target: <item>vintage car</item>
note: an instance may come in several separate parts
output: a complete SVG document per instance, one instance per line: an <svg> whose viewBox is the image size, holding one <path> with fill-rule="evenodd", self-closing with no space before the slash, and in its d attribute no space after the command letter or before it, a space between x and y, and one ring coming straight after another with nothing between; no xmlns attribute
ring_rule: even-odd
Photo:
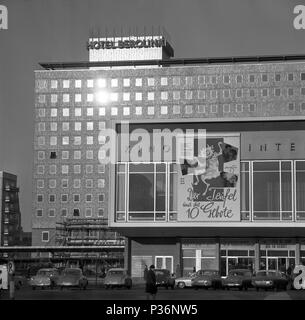
<svg viewBox="0 0 305 320"><path fill-rule="evenodd" d="M88 285L88 281L86 277L83 274L81 269L79 268L67 268L62 271L62 272L58 278L57 283L56 283L61 289L61 290L65 287L77 287L84 290L86 289Z"/></svg>
<svg viewBox="0 0 305 320"><path fill-rule="evenodd" d="M288 280L287 276L282 272L274 270L270 270L268 271L258 271L254 277L253 275L252 283L253 287L255 287L257 291L261 288L266 290L269 289L273 289L278 290L280 289L287 290Z"/></svg>
<svg viewBox="0 0 305 320"><path fill-rule="evenodd" d="M200 270L196 272L190 272L187 276L181 277L175 279L175 286L182 289L183 288L188 287L192 287L192 280L203 273L203 270Z"/></svg>
<svg viewBox="0 0 305 320"><path fill-rule="evenodd" d="M252 287L252 273L250 270L246 269L234 269L229 271L228 276L222 279L222 285L223 289L231 290L229 289L232 288L237 288L241 290L245 289L246 290L250 287Z"/></svg>
<svg viewBox="0 0 305 320"><path fill-rule="evenodd" d="M39 287L40 288L44 289L46 287L54 288L55 285L59 275L58 270L55 268L45 268L38 270L38 271L36 275L31 277L29 281L29 284L32 288L34 290Z"/></svg>
<svg viewBox="0 0 305 320"><path fill-rule="evenodd" d="M112 268L108 270L104 279L104 284L106 289L116 287L126 287L127 289L131 289L132 285L132 280L125 269L121 268Z"/></svg>
<svg viewBox="0 0 305 320"><path fill-rule="evenodd" d="M222 280L220 274L220 272L216 270L204 270L198 275L192 279L192 285L195 289L204 288L206 289L211 288L217 289L222 287Z"/></svg>
<svg viewBox="0 0 305 320"><path fill-rule="evenodd" d="M167 290L170 286L170 288L174 289L175 285L175 280L173 276L171 274L169 270L165 269L155 269L156 281L157 286L160 287L165 287Z"/></svg>

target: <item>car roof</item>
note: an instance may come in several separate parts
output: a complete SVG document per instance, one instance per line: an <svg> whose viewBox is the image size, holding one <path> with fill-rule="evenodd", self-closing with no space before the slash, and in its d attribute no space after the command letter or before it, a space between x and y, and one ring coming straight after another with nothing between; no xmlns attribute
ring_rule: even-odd
<svg viewBox="0 0 305 320"><path fill-rule="evenodd" d="M122 268L112 268L107 271L126 271L126 269Z"/></svg>
<svg viewBox="0 0 305 320"><path fill-rule="evenodd" d="M57 269L55 268L42 268L37 271L52 271L56 270L57 272Z"/></svg>

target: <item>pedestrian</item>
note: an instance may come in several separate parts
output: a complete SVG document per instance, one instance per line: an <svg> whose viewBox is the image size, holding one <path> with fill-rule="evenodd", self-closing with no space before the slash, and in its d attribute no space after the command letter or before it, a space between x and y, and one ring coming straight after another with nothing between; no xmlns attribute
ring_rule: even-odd
<svg viewBox="0 0 305 320"><path fill-rule="evenodd" d="M144 279L146 282L147 278L148 269L147 265L145 265L144 270Z"/></svg>
<svg viewBox="0 0 305 320"><path fill-rule="evenodd" d="M154 299L155 301L157 291L156 278L155 271L154 273L155 266L153 265L151 265L147 273L146 282L146 289L145 289L147 296L147 300L149 300L151 296L153 301Z"/></svg>
<svg viewBox="0 0 305 320"><path fill-rule="evenodd" d="M193 273L196 273L196 267L194 265L193 269Z"/></svg>

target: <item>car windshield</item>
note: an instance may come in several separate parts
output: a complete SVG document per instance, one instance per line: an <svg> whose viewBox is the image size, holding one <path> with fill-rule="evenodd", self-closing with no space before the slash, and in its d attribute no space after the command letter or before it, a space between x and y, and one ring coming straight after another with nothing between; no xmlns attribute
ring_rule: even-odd
<svg viewBox="0 0 305 320"><path fill-rule="evenodd" d="M209 270L205 270L205 272L204 270L202 274L208 276L212 275L216 275L219 273L217 271Z"/></svg>
<svg viewBox="0 0 305 320"><path fill-rule="evenodd" d="M119 270L112 270L114 271L109 271L109 273L107 274L112 275L123 275L124 272Z"/></svg>
<svg viewBox="0 0 305 320"><path fill-rule="evenodd" d="M257 271L257 276L275 276L276 274L276 272L272 271L274 272L270 271L259 271L258 273Z"/></svg>
<svg viewBox="0 0 305 320"><path fill-rule="evenodd" d="M161 270L155 270L155 274L158 275L162 275L167 273Z"/></svg>
<svg viewBox="0 0 305 320"><path fill-rule="evenodd" d="M66 275L79 276L81 272L79 271L81 270L71 269L67 269L63 271L63 275Z"/></svg>
<svg viewBox="0 0 305 320"><path fill-rule="evenodd" d="M247 271L243 271L231 270L229 273L230 276L250 276L251 274L251 273Z"/></svg>
<svg viewBox="0 0 305 320"><path fill-rule="evenodd" d="M55 271L47 270L39 270L37 274L37 275L42 276L49 276L53 274L54 272Z"/></svg>

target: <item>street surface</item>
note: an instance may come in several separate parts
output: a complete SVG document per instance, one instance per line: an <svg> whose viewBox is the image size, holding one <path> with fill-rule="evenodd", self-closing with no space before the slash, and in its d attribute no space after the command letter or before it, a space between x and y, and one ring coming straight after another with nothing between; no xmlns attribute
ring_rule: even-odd
<svg viewBox="0 0 305 320"><path fill-rule="evenodd" d="M18 300L146 300L146 295L144 291L144 286L137 285L130 290L120 288L110 289L106 289L102 287L97 287L91 286L85 290L73 289L67 289L61 290L57 288L53 289L39 289L33 290L27 286L15 291L15 299ZM241 291L233 289L229 291L225 290L215 290L211 289L207 290L195 290L191 288L181 289L167 290L163 288L159 288L157 295L156 300L305 300L305 290L271 291L261 291L257 292L253 289L249 289L248 291ZM0 299L6 300L9 299L9 292L6 290L0 294Z"/></svg>

